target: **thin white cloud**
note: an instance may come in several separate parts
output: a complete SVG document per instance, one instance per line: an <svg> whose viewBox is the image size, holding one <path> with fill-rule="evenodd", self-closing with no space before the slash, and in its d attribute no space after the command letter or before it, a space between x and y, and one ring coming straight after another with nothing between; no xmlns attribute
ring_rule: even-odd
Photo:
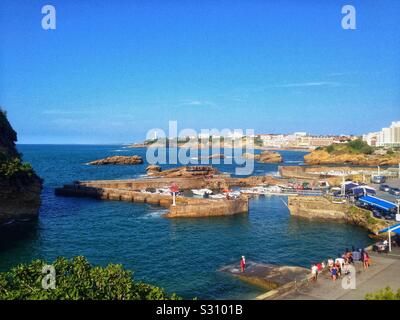
<svg viewBox="0 0 400 320"><path fill-rule="evenodd" d="M327 86L329 87L336 86L334 87L339 86L342 84L337 82L324 81L321 81L317 82L309 82L295 83L281 84L273 85L273 87L279 88L283 88L302 87L320 87Z"/></svg>
<svg viewBox="0 0 400 320"><path fill-rule="evenodd" d="M178 107L192 106L195 107L214 107L218 106L217 104L211 101L196 100L192 100L190 101L185 101L178 104Z"/></svg>
<svg viewBox="0 0 400 320"><path fill-rule="evenodd" d="M46 115L75 115L90 114L94 114L94 112L93 111L83 110L66 110L54 109L50 109L49 110L45 110L41 113L43 114Z"/></svg>

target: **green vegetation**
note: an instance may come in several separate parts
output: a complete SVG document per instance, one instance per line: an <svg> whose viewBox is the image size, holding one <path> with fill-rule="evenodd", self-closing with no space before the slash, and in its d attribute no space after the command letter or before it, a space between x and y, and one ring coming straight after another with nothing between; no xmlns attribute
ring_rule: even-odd
<svg viewBox="0 0 400 320"><path fill-rule="evenodd" d="M329 153L336 154L352 153L350 154L371 154L374 152L374 148L370 146L364 141L360 139L355 139L357 140L350 141L344 144L334 144L330 145L324 149Z"/></svg>
<svg viewBox="0 0 400 320"><path fill-rule="evenodd" d="M395 153L395 151L393 149L389 149L386 154L389 155L394 155Z"/></svg>
<svg viewBox="0 0 400 320"><path fill-rule="evenodd" d="M347 143L347 147L351 150L356 153L371 154L373 153L374 149L365 142L360 139L355 139L357 140L350 141Z"/></svg>
<svg viewBox="0 0 400 320"><path fill-rule="evenodd" d="M379 292L367 294L365 297L366 300L400 300L400 289L397 290L397 292L393 292L391 288L390 287L386 287L386 288L379 291Z"/></svg>
<svg viewBox="0 0 400 320"><path fill-rule="evenodd" d="M5 178L9 180L13 179L22 178L31 178L34 174L33 170L30 164L24 163L18 158L14 158L8 159L5 155L0 153L0 178Z"/></svg>
<svg viewBox="0 0 400 320"><path fill-rule="evenodd" d="M50 276L42 272L44 266L48 264L41 260L36 260L28 264L22 264L17 266L6 272L0 273L0 300L170 300L168 299L176 300L181 299L174 294L168 296L163 289L144 283L134 281L131 271L125 270L120 264L110 264L105 267L93 266L87 261L85 257L79 256L69 260L62 257L56 259L51 265L55 268L55 288L42 289L42 281L48 284L47 278L45 278Z"/></svg>

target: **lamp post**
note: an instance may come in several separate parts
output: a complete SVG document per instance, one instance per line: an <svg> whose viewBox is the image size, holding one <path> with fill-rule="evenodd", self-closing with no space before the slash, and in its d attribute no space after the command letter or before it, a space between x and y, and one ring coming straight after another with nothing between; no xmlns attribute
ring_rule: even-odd
<svg viewBox="0 0 400 320"><path fill-rule="evenodd" d="M173 198L172 205L172 206L176 206L176 193L180 192L179 191L179 188L177 184L176 183L172 183L171 187L170 185L170 190L172 193Z"/></svg>

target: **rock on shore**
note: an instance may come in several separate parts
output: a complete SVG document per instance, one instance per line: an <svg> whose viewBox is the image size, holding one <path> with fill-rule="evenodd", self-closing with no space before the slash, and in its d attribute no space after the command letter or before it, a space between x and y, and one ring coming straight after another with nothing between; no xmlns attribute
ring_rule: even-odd
<svg viewBox="0 0 400 320"><path fill-rule="evenodd" d="M155 175L153 174L157 173L161 172L161 167L157 165L149 165L146 169L147 174L150 175Z"/></svg>
<svg viewBox="0 0 400 320"><path fill-rule="evenodd" d="M116 156L108 157L104 159L97 160L87 163L90 165L136 165L141 164L143 163L143 159L139 156L137 155L133 155L135 156Z"/></svg>
<svg viewBox="0 0 400 320"><path fill-rule="evenodd" d="M29 220L37 217L41 201L40 196L42 188L42 181L31 168L23 164L20 155L15 146L17 139L17 135L8 121L5 113L0 109L0 168L10 168L7 170L0 170L0 225L15 220Z"/></svg>

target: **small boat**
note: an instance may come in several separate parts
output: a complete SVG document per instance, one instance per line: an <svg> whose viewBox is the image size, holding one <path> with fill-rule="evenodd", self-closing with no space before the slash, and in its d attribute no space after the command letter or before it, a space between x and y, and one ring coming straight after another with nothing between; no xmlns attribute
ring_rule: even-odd
<svg viewBox="0 0 400 320"><path fill-rule="evenodd" d="M252 188L248 188L246 189L242 189L239 191L243 194L256 194L257 192Z"/></svg>
<svg viewBox="0 0 400 320"><path fill-rule="evenodd" d="M208 189L193 189L191 190L194 195L205 197L204 196L210 195L214 192L212 190Z"/></svg>
<svg viewBox="0 0 400 320"><path fill-rule="evenodd" d="M156 188L156 193L161 194L165 194L169 195L171 194L171 190L168 188L158 188L157 190Z"/></svg>
<svg viewBox="0 0 400 320"><path fill-rule="evenodd" d="M233 192L229 192L228 195L229 197L234 198L239 197L240 195L240 191L231 191Z"/></svg>
<svg viewBox="0 0 400 320"><path fill-rule="evenodd" d="M215 199L226 199L226 196L223 194L212 194L208 196L210 197L208 198Z"/></svg>

